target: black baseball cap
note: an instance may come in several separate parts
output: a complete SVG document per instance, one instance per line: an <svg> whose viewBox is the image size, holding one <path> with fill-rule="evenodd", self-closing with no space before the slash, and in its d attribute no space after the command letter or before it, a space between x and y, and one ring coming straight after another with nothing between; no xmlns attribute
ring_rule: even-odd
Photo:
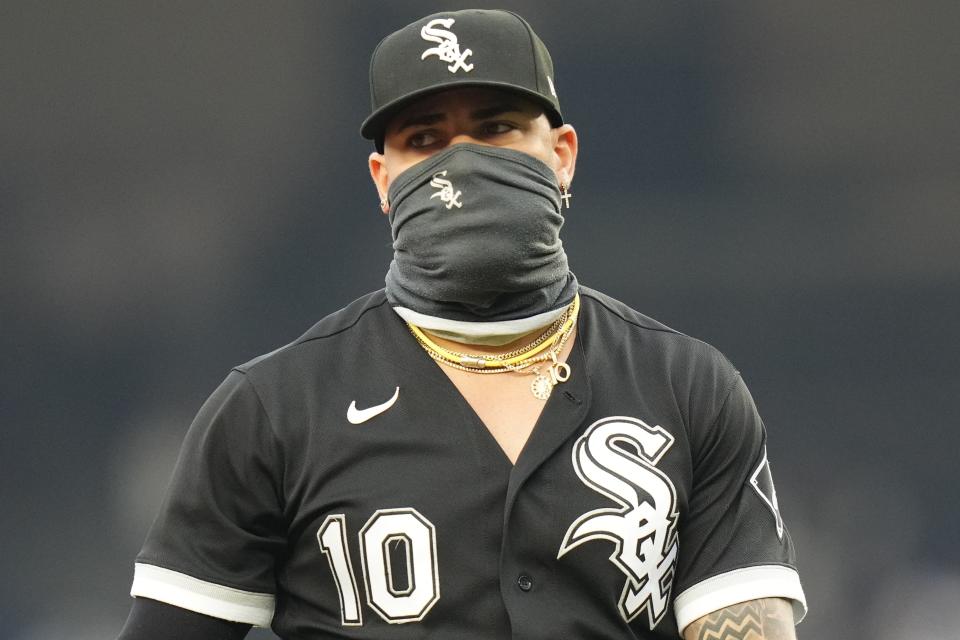
<svg viewBox="0 0 960 640"><path fill-rule="evenodd" d="M492 87L518 93L541 105L553 128L564 124L554 84L553 64L548 50L526 21L514 12L473 9L433 14L408 25L383 39L372 54L370 68L371 113L362 124L361 136L375 141L378 150L382 152L386 125L394 114L413 100L438 91L455 87L478 86Z"/></svg>

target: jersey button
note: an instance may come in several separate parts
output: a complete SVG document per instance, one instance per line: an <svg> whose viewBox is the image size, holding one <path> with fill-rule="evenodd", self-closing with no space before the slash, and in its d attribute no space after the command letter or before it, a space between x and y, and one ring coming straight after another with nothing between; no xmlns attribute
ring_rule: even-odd
<svg viewBox="0 0 960 640"><path fill-rule="evenodd" d="M532 578L525 574L521 574L517 580L517 584L520 589L525 592L529 592L533 586L533 582Z"/></svg>

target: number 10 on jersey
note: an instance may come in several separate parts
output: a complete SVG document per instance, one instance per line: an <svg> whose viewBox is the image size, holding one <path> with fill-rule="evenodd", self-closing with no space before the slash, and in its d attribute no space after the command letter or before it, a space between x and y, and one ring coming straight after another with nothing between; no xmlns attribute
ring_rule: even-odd
<svg viewBox="0 0 960 640"><path fill-rule="evenodd" d="M413 508L379 509L367 521L359 533L362 568L367 603L386 622L396 624L422 620L439 598L439 586L435 529L432 523ZM348 551L345 515L333 514L326 518L316 534L322 551L327 557L340 599L341 621L344 626L355 626L363 624L357 579ZM393 563L391 548L401 551L405 562ZM405 567L406 576L395 575L395 563Z"/></svg>

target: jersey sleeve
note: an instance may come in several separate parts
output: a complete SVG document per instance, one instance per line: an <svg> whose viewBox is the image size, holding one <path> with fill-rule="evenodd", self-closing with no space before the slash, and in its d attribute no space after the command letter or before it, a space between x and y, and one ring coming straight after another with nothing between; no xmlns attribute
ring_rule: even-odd
<svg viewBox="0 0 960 640"><path fill-rule="evenodd" d="M724 607L759 598L780 597L793 601L795 619L798 623L806 613L805 597L795 566L796 559L793 544L781 518L766 452L765 428L745 383L737 374L714 422L695 442L693 457L693 485L688 512L681 526L674 609L680 630L701 617Z"/></svg>
<svg viewBox="0 0 960 640"><path fill-rule="evenodd" d="M134 599L131 610L124 626L116 640L169 640L174 637L178 640L244 640L250 629L250 625L226 621L142 597Z"/></svg>
<svg viewBox="0 0 960 640"><path fill-rule="evenodd" d="M168 492L136 562L131 595L148 598L221 619L267 627L273 618L275 585L274 564L286 544L282 502L282 455L268 418L253 386L243 373L234 370L203 405L184 440Z"/></svg>

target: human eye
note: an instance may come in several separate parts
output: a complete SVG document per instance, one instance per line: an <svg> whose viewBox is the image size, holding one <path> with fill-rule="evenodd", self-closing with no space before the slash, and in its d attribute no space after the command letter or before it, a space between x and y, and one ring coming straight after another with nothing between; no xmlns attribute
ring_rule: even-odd
<svg viewBox="0 0 960 640"><path fill-rule="evenodd" d="M502 135L510 132L518 128L514 124L504 121L490 121L482 123L481 130L482 134L489 137Z"/></svg>
<svg viewBox="0 0 960 640"><path fill-rule="evenodd" d="M439 136L433 130L423 130L412 133L407 139L407 146L415 149L426 148L438 142Z"/></svg>

